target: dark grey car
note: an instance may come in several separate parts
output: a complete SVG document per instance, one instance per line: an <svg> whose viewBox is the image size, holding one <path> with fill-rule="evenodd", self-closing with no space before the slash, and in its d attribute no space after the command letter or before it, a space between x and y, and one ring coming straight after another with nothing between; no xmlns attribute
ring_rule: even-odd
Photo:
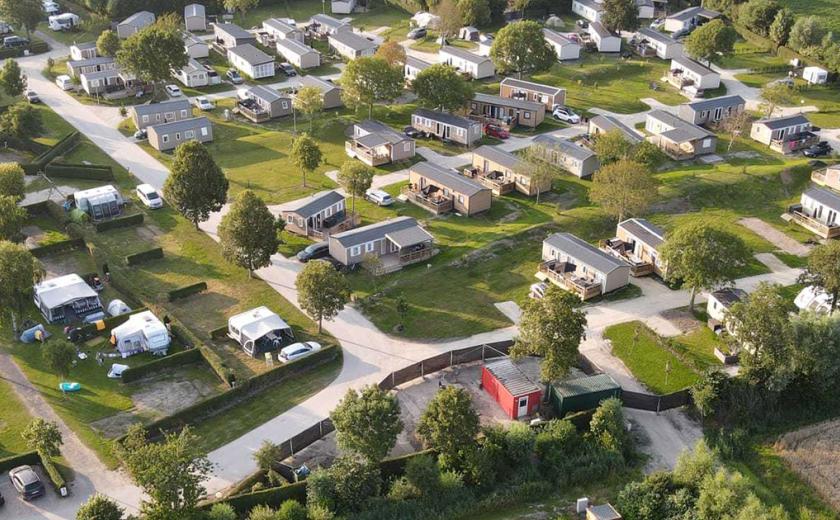
<svg viewBox="0 0 840 520"><path fill-rule="evenodd" d="M31 466L25 465L10 470L9 475L11 481L14 487L24 500L30 500L45 495L45 488L39 477Z"/></svg>

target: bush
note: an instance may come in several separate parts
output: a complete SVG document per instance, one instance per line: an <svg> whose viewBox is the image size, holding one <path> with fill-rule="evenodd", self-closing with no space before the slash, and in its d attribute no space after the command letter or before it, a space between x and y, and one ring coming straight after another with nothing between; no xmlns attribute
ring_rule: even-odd
<svg viewBox="0 0 840 520"><path fill-rule="evenodd" d="M139 225L143 223L144 219L143 213L137 213L131 215L123 216L95 223L95 228L97 232L101 232L114 229Z"/></svg>
<svg viewBox="0 0 840 520"><path fill-rule="evenodd" d="M193 348L157 359L146 364L130 368L124 371L121 379L123 383L130 383L167 369L178 367L203 361L204 360L199 349Z"/></svg>
<svg viewBox="0 0 840 520"><path fill-rule="evenodd" d="M320 506L338 514L342 514L361 510L368 499L379 494L381 474L378 467L366 461L356 459L346 456L339 456L330 468L317 470L308 478L307 495L307 503L316 506Z"/></svg>
<svg viewBox="0 0 840 520"><path fill-rule="evenodd" d="M293 500L288 500L282 503L277 512L277 516L278 520L307 520L307 515L306 508L298 502Z"/></svg>
<svg viewBox="0 0 840 520"><path fill-rule="evenodd" d="M35 247L29 250L32 255L38 258L59 252L65 252L85 248L86 244L84 240L80 238L73 238L61 241L42 246Z"/></svg>
<svg viewBox="0 0 840 520"><path fill-rule="evenodd" d="M277 488L272 488L227 498L218 502L211 503L204 506L205 509L210 509L217 504L225 503L232 507L238 514L244 515L258 505L265 505L271 507L278 507L288 500L294 500L301 503L305 503L306 496L307 480Z"/></svg>
<svg viewBox="0 0 840 520"><path fill-rule="evenodd" d="M163 258L164 254L162 248L158 247L153 249L125 256L126 265L135 266L150 260Z"/></svg>
<svg viewBox="0 0 840 520"><path fill-rule="evenodd" d="M237 520L237 513L231 505L227 503L215 503L206 514L206 520Z"/></svg>
<svg viewBox="0 0 840 520"><path fill-rule="evenodd" d="M406 481L419 491L421 495L431 495L437 492L441 486L441 474L440 469L434 457L429 454L421 453L408 461L405 467L405 477Z"/></svg>
<svg viewBox="0 0 840 520"><path fill-rule="evenodd" d="M86 180L97 180L108 181L115 180L111 166L103 165L71 164L53 162L44 166L44 172L50 177L72 178Z"/></svg>
<svg viewBox="0 0 840 520"><path fill-rule="evenodd" d="M190 296L201 292L207 289L207 284L203 281L176 289L168 292L168 300L170 302Z"/></svg>
<svg viewBox="0 0 840 520"><path fill-rule="evenodd" d="M53 462L49 457L41 457L41 463L45 472L48 476L52 485L57 493L62 496L62 489L66 489L66 482L65 480Z"/></svg>
<svg viewBox="0 0 840 520"><path fill-rule="evenodd" d="M25 465L35 465L40 463L40 457L37 452L34 451L28 452L22 454L0 459L0 473L4 473L18 466Z"/></svg>

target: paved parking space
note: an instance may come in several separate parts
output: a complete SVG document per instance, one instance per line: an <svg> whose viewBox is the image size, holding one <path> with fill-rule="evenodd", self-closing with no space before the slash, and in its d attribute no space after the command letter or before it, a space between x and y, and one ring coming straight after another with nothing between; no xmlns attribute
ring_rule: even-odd
<svg viewBox="0 0 840 520"><path fill-rule="evenodd" d="M0 492L6 501L0 512L0 517L18 520L30 520L62 518L54 513L62 508L59 502L63 499L47 484L48 480L39 465L34 467L41 479L46 485L46 495L28 502L19 497L8 476L8 472L3 473L0 477Z"/></svg>

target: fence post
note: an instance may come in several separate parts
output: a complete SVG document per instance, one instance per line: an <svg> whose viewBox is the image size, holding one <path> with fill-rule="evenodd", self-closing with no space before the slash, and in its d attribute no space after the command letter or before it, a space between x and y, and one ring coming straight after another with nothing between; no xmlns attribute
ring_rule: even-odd
<svg viewBox="0 0 840 520"><path fill-rule="evenodd" d="M450 360L449 364L450 368L453 364L454 356L454 351L450 350Z"/></svg>
<svg viewBox="0 0 840 520"><path fill-rule="evenodd" d="M420 362L421 374L421 378L424 378L425 376L425 360L424 360Z"/></svg>
<svg viewBox="0 0 840 520"><path fill-rule="evenodd" d="M293 445L293 437L289 439L290 452L290 456L294 456L295 454L294 448Z"/></svg>
<svg viewBox="0 0 840 520"><path fill-rule="evenodd" d="M481 349L481 358L483 362L487 359L485 357L486 355L486 344L482 344Z"/></svg>
<svg viewBox="0 0 840 520"><path fill-rule="evenodd" d="M393 389L396 385L395 384L395 372L391 372L392 386Z"/></svg>

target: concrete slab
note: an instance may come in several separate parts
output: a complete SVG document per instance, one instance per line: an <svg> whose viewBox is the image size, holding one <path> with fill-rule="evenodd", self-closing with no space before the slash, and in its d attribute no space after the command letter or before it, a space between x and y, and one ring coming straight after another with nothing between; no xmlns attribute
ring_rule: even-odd
<svg viewBox="0 0 840 520"><path fill-rule="evenodd" d="M494 304L497 309L515 324L519 324L518 323L521 317L522 312L519 306L515 302L511 301L506 301L504 302L499 302Z"/></svg>
<svg viewBox="0 0 840 520"><path fill-rule="evenodd" d="M749 217L738 220L738 223L764 238L783 251L792 254L802 257L807 256L812 248L810 245L802 244L771 225L758 218Z"/></svg>
<svg viewBox="0 0 840 520"><path fill-rule="evenodd" d="M699 161L704 164L712 164L719 163L724 161L723 157L715 154L711 154L709 155L705 155L698 157Z"/></svg>

